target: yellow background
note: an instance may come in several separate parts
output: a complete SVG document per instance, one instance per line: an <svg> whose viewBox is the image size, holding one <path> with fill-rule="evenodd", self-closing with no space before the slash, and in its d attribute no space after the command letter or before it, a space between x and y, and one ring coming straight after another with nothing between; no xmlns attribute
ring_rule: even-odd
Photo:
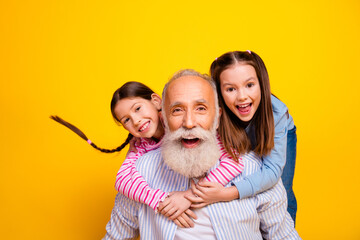
<svg viewBox="0 0 360 240"><path fill-rule="evenodd" d="M192 68L207 73L212 60L227 51L250 49L258 53L266 63L270 76L272 91L287 104L298 128L298 151L294 187L298 202L297 230L303 239L360 239L359 204L359 158L360 48L360 4L359 0L325 1L135 1L54 0L12 1L0 0L0 113L0 239L100 239L105 233L105 226L109 218L116 192L113 187L116 173L122 162L126 151L120 154L105 154L98 152L70 131L49 119L49 115L57 114L81 128L97 145L107 148L117 147L125 138L125 132L112 121L109 107L112 93L126 81L142 81L159 93L170 75L181 68Z"/></svg>

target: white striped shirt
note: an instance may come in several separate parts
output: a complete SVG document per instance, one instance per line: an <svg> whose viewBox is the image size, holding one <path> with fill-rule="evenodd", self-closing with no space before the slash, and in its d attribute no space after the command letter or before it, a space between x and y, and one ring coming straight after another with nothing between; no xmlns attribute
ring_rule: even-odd
<svg viewBox="0 0 360 240"><path fill-rule="evenodd" d="M235 200L228 202L220 202L206 206L205 209L208 213L217 239L221 240L256 239L301 239L294 228L294 224L287 210L287 203L286 192L280 179L278 183L272 188L255 196L240 200ZM173 240L177 226L161 214L157 214L148 206L129 199L122 194L118 194L115 200L115 205L111 214L111 218L106 227L107 232L104 240L134 239L140 234L141 239ZM166 192L186 190L189 186L189 179L173 171L162 160L160 148L146 154L136 162L137 168L140 173L148 183L150 187L159 188ZM233 181L237 181L259 170L262 166L262 161L253 153L243 155L244 168L243 173L236 177Z"/></svg>
<svg viewBox="0 0 360 240"><path fill-rule="evenodd" d="M153 139L141 139L140 145L136 146L138 153L129 152L120 169L117 174L115 185L116 190L123 194L127 197L136 201L149 205L156 213L159 202L164 200L164 198L168 196L169 193L163 191L158 188L156 189L149 187L146 181L136 169L135 165L138 158L148 152L157 148L161 145L161 142L156 143ZM220 163L218 167L210 172L205 179L206 181L217 182L225 186L228 183L235 177L241 173L244 168L241 157L238 162L234 161L226 151L218 134L217 139L217 143L221 152Z"/></svg>

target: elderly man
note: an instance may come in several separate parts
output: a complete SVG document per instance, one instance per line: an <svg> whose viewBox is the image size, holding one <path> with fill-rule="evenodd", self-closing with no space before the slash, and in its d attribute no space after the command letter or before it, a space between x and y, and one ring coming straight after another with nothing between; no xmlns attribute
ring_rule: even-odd
<svg viewBox="0 0 360 240"><path fill-rule="evenodd" d="M206 75L202 75L192 70L183 70L174 75L166 85L163 92L163 114L166 131L161 148L151 151L137 160L137 169L148 183L150 187L159 188L166 192L183 191L189 188L190 179L202 176L207 172L218 165L219 149L216 143L216 130L218 123L219 111L215 87ZM194 228L178 228L173 222L162 215L155 213L149 206L131 200L120 194L117 195L111 218L106 228L107 233L104 239L132 239L137 237L140 232L141 239L259 239L300 239L293 226L293 222L286 209L287 205L286 192L280 180L274 187L269 190L250 198L212 204L200 209L196 210L197 218ZM237 181L261 168L261 161L255 154L251 153L243 156L244 166L244 172L233 180Z"/></svg>

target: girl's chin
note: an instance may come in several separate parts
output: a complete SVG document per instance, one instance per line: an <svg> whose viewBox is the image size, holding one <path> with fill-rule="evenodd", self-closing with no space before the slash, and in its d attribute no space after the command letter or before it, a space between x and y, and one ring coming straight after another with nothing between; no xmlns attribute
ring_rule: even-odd
<svg viewBox="0 0 360 240"><path fill-rule="evenodd" d="M149 130L145 133L141 134L141 138L152 138L155 133L154 132L154 131Z"/></svg>
<svg viewBox="0 0 360 240"><path fill-rule="evenodd" d="M253 114L249 114L245 116L238 114L237 115L237 116L242 122L247 123L251 121L253 117Z"/></svg>

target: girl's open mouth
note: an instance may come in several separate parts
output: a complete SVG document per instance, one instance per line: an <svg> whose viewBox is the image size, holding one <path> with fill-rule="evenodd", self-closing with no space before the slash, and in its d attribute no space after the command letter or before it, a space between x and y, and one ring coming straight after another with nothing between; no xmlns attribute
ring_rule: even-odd
<svg viewBox="0 0 360 240"><path fill-rule="evenodd" d="M139 132L143 132L147 130L149 128L150 122L149 120L148 122L147 122L144 124L139 128Z"/></svg>
<svg viewBox="0 0 360 240"><path fill-rule="evenodd" d="M245 115L249 113L251 109L252 105L252 103L248 103L248 104L237 105L236 107L238 110L240 114Z"/></svg>

